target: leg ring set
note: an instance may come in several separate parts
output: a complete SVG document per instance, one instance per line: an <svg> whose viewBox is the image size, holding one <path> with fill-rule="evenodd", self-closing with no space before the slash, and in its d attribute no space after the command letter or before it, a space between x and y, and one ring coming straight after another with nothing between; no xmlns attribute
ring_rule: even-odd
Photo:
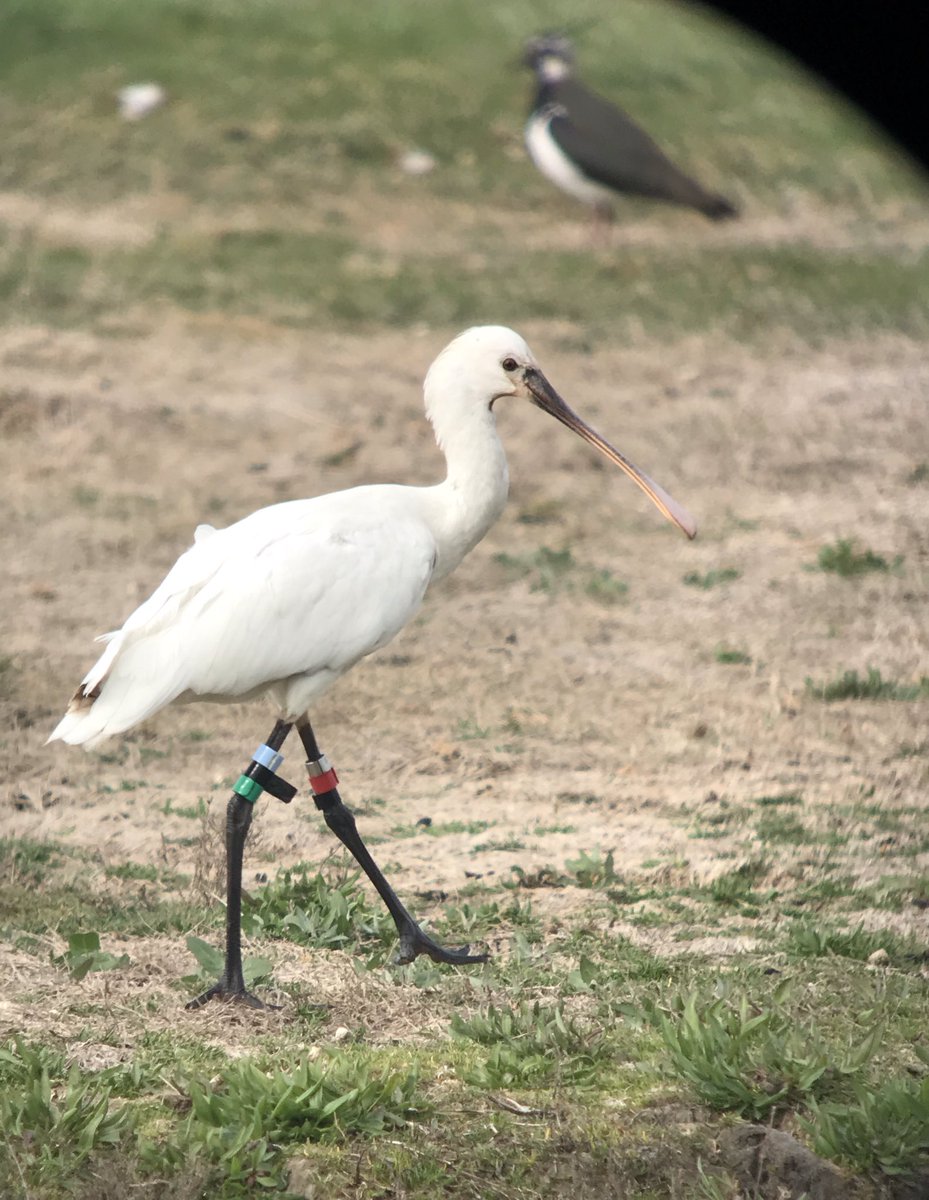
<svg viewBox="0 0 929 1200"><path fill-rule="evenodd" d="M282 754L263 743L256 750L249 766L233 786L233 791L253 805L264 791L285 803L290 803L299 790L279 776L277 772L284 759ZM338 777L326 755L320 755L319 759L306 763L313 796L321 796L336 789Z"/></svg>
<svg viewBox="0 0 929 1200"><path fill-rule="evenodd" d="M253 805L264 791L285 803L291 803L298 789L284 780L276 773L283 761L283 755L263 743L256 750L249 766L233 786L233 791Z"/></svg>

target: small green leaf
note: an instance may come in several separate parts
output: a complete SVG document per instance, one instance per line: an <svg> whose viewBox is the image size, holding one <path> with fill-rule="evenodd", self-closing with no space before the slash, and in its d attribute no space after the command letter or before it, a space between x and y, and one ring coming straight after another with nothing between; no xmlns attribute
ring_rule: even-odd
<svg viewBox="0 0 929 1200"><path fill-rule="evenodd" d="M68 940L69 954L74 955L91 954L100 950L100 941L99 934L95 931L71 934Z"/></svg>
<svg viewBox="0 0 929 1200"><path fill-rule="evenodd" d="M221 951L211 946L202 939L194 935L189 935L186 940L187 947L199 964L205 971L219 975L224 967L224 955Z"/></svg>

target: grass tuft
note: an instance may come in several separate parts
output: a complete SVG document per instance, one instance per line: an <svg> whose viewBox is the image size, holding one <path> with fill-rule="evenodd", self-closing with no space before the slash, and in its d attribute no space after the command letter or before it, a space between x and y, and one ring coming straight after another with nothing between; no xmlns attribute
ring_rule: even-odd
<svg viewBox="0 0 929 1200"><path fill-rule="evenodd" d="M869 1172L878 1170L888 1175L897 1176L929 1169L929 1076L921 1079L885 1079L875 1086L856 1084L854 1101L846 1102L811 1102L811 1117L802 1123L812 1136L816 1152L858 1170Z"/></svg>
<svg viewBox="0 0 929 1200"><path fill-rule="evenodd" d="M885 961L901 967L908 963L922 963L926 956L919 946L895 935L888 930L868 931L861 925L849 930L827 929L818 927L808 921L796 921L790 926L785 943L785 952L794 957L825 957L830 955L858 961L866 961L877 952L882 951L887 955Z"/></svg>
<svg viewBox="0 0 929 1200"><path fill-rule="evenodd" d="M676 1073L691 1084L702 1100L717 1109L731 1111L753 1120L770 1119L791 1105L807 1102L830 1091L836 1077L858 1073L876 1053L883 1029L873 1026L860 1042L839 1052L812 1023L801 1029L783 1004L789 985L781 985L767 1005L756 1005L745 993L729 996L725 984L721 984L722 996L693 991L673 994L666 1010L655 1010L653 1017Z"/></svg>
<svg viewBox="0 0 929 1200"><path fill-rule="evenodd" d="M713 569L704 574L694 571L686 573L683 577L683 581L686 585L698 588L702 590L709 590L722 584L730 582L740 577L742 572L734 568Z"/></svg>
<svg viewBox="0 0 929 1200"><path fill-rule="evenodd" d="M100 1147L116 1145L133 1132L136 1117L131 1109L112 1104L112 1090L74 1065L69 1068L63 1053L16 1037L0 1047L0 1128L4 1133L0 1145L0 1172L6 1180L53 1174L65 1179Z"/></svg>
<svg viewBox="0 0 929 1200"><path fill-rule="evenodd" d="M747 652L740 650L719 645L716 648L714 655L716 661L722 664L733 665L746 665L751 664L752 658Z"/></svg>
<svg viewBox="0 0 929 1200"><path fill-rule="evenodd" d="M847 578L871 572L886 572L897 569L902 565L903 557L898 555L891 564L884 558L869 549L857 550L854 540L848 539L840 539L831 545L823 546L819 552L817 562L819 569L825 572L832 572Z"/></svg>
<svg viewBox="0 0 929 1200"><path fill-rule="evenodd" d="M469 1018L453 1015L451 1027L454 1036L491 1048L483 1061L463 1071L463 1078L478 1087L538 1087L556 1076L561 1082L579 1085L590 1081L600 1060L607 1055L601 1035L584 1029L575 1021L566 1015L563 1004L542 1007L537 1001L531 1005L524 1001L517 1006L496 1007L491 1005Z"/></svg>
<svg viewBox="0 0 929 1200"><path fill-rule="evenodd" d="M827 702L849 699L879 699L907 701L929 696L929 676L922 676L917 684L901 684L895 681L883 679L880 669L869 667L866 676L859 675L858 670L847 670L837 679L827 683L817 683L810 677L806 677L807 692L816 698Z"/></svg>
<svg viewBox="0 0 929 1200"><path fill-rule="evenodd" d="M332 949L364 948L384 954L394 929L390 916L380 908L374 909L359 886L360 871L346 875L332 871L324 873L302 864L282 871L276 880L248 899L243 917L243 928L249 935L281 938L300 944Z"/></svg>

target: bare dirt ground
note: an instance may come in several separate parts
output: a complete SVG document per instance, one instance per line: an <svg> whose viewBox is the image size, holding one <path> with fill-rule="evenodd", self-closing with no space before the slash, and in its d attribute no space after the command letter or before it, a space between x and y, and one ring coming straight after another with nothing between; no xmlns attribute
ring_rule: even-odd
<svg viewBox="0 0 929 1200"><path fill-rule="evenodd" d="M702 337L675 343L605 344L586 355L573 328L549 323L522 329L555 385L580 412L695 513L702 528L692 545L666 525L629 483L543 414L514 406L498 413L511 464L511 503L503 519L397 640L343 680L314 714L320 741L340 771L346 796L402 892L454 891L475 876L493 882L589 851L614 849L620 870L710 877L763 854L750 829L734 821L721 836L703 836L718 815L764 795L795 792L803 797L802 820L823 835L821 845L782 845L773 870L798 871L825 858L867 881L895 869L927 871L929 856L919 848L855 840L855 805L927 808L924 704L889 701L821 702L804 685L871 666L906 684L929 672L927 485L917 469L929 458L925 407L929 372L924 347L897 337L856 339L811 350L776 335L762 351ZM263 705L177 707L94 754L42 742L95 653L92 636L117 626L159 581L201 520L224 525L267 503L373 481L433 482L443 468L421 410L421 376L454 330L348 335L285 332L253 320L162 316L132 339L21 326L0 331L0 430L5 518L0 650L10 660L0 679L0 828L4 834L52 838L94 850L103 865L131 860L194 870L201 824L190 812L204 798L218 819L233 779L274 720ZM332 844L305 792L291 807L264 801L246 857L249 873L325 857ZM898 570L846 580L811 568L820 547L844 536L902 563ZM528 561L541 548L571 551L574 567L542 590L537 569L519 579L496 558L502 553ZM598 570L629 586L617 604L584 590ZM727 568L741 576L708 590L685 585L683 575ZM746 652L748 666L717 662L720 644ZM479 832L434 832L452 821L487 823ZM282 773L299 782L301 757L294 746ZM916 909L895 921L922 928L928 917Z"/></svg>

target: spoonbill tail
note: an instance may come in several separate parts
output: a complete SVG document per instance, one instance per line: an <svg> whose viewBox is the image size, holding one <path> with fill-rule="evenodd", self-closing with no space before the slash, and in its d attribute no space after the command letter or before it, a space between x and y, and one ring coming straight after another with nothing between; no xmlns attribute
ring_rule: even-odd
<svg viewBox="0 0 929 1200"><path fill-rule="evenodd" d="M454 569L501 515L508 492L507 462L495 428L494 403L515 398L529 401L577 433L626 473L688 538L696 535L694 520L669 495L575 414L547 381L524 340L509 328L491 326L470 328L450 343L429 368L424 387L426 413L447 463L446 480L433 486L370 485L265 507L224 530L203 525L158 588L117 631L103 636L107 648L85 677L49 739L90 747L134 726L174 701L239 701L264 694L271 698L280 718L234 787L226 813L227 896L225 966L219 982L187 1005L196 1009L215 996L262 1006L244 987L240 933L243 852L256 800L263 790L288 802L297 791L277 775L282 744L295 724L303 745L315 803L330 828L354 856L383 899L398 928L400 963L424 953L435 961L457 964L483 962L487 955L443 948L425 933L407 911L369 853L339 792L337 776L316 742L307 709L357 661L388 643L417 612L429 585Z"/></svg>

